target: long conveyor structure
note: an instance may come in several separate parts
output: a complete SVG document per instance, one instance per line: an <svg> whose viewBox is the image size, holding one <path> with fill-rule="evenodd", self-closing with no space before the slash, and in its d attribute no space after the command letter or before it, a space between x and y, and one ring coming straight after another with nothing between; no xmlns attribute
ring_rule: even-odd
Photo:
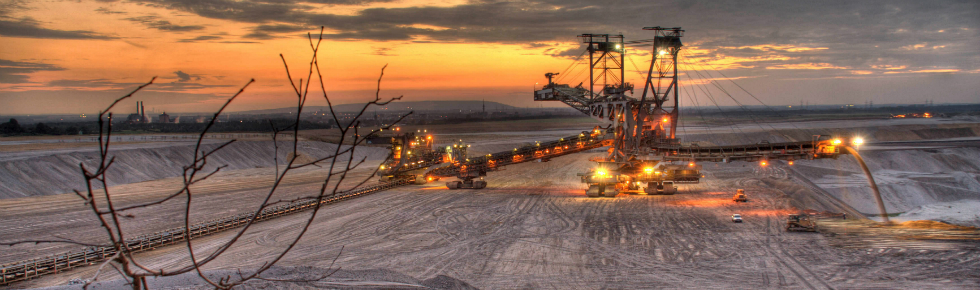
<svg viewBox="0 0 980 290"><path fill-rule="evenodd" d="M0 266L0 285L7 285L14 282L23 281L49 274L54 274L97 263L102 262L116 254L116 248L109 246L89 248L79 252L67 252L47 257L10 263ZM197 238L210 235L243 226L253 219L254 213L246 213L194 224L188 231L184 227L174 228L133 238L127 242L127 246L135 252L149 251L156 248L175 244L184 241L188 238ZM330 204L405 185L410 184L407 180L397 179L386 182L342 192L335 196L319 201L321 205ZM255 221L263 221L308 210L314 208L317 204L317 200L305 200L272 207L263 210L255 217Z"/></svg>
<svg viewBox="0 0 980 290"><path fill-rule="evenodd" d="M466 157L466 145L458 143L451 147L447 148L447 154L451 156L448 166L438 167L427 172L427 176L436 178L457 177L459 181L446 182L449 189L472 188L478 189L486 187L486 181L475 179L484 177L488 172L500 170L505 166L533 161L545 161L557 157L603 147L611 145L612 140L601 130L597 129L592 131L584 131L577 135L570 136L547 142L536 142L536 144L519 147L512 150L488 154L483 156Z"/></svg>

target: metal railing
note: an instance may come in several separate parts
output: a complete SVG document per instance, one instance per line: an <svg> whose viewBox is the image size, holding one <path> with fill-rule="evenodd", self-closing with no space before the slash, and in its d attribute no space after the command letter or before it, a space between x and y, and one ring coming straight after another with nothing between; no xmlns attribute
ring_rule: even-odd
<svg viewBox="0 0 980 290"><path fill-rule="evenodd" d="M54 274L80 267L102 262L116 254L116 248L109 246L91 247L80 252L68 252L46 257L0 265L0 285L7 285L14 282L29 280L43 275ZM194 238L205 236L243 226L253 218L254 213L246 213L224 218L202 222L191 226L190 231L185 231L185 227L175 228L140 236L126 241L128 247L135 252L146 251L184 241L187 237ZM336 196L321 200L320 204L330 204L368 194L386 190L408 184L407 180L399 179L372 186L358 188L341 192ZM264 209L255 217L255 221L269 220L278 217L311 209L318 204L315 199L294 202Z"/></svg>
<svg viewBox="0 0 980 290"><path fill-rule="evenodd" d="M428 173L433 176L450 177L460 175L469 171L481 171L485 172L498 170L503 166L537 160L543 160L611 145L611 140L602 135L584 132L579 135L575 135L548 142L539 142L535 144L516 148L512 151L504 151L483 156L471 157L464 162L445 167L438 168Z"/></svg>

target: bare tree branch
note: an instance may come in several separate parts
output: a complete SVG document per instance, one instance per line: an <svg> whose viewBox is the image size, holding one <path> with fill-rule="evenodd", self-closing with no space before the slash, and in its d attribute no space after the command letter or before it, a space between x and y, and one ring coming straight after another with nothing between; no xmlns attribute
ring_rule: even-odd
<svg viewBox="0 0 980 290"><path fill-rule="evenodd" d="M109 155L113 130L111 109L117 104L152 84L156 77L124 96L117 99L99 114L99 159L97 164L79 163L79 169L85 181L85 191L73 191L96 216L99 226L105 230L108 244L91 244L60 237L53 239L5 242L0 245L12 246L22 244L64 243L94 247L110 248L116 252L99 266L92 279L84 284L85 289L101 276L107 266L118 272L133 289L148 289L146 277L171 276L194 272L206 283L217 289L228 289L242 284L252 279L282 282L308 282L321 280L337 272L334 265L343 251L343 246L332 260L328 271L311 279L273 279L262 275L286 256L306 234L327 198L344 193L340 188L350 186L345 182L351 173L366 162L367 157L356 158L357 148L383 129L389 129L401 122L413 112L402 115L392 124L360 136L360 119L371 106L382 106L400 100L402 96L385 99L380 98L380 88L386 66L381 68L374 100L365 103L349 122L341 122L327 92L324 78L318 63L318 54L323 38L323 26L316 43L308 33L308 40L312 52L307 77L294 80L284 56L280 54L287 77L296 96L296 115L289 125L279 129L270 120L276 172L273 183L264 194L263 200L250 212L250 218L237 230L206 255L193 248L191 215L194 196L193 185L212 177L228 167L225 165L212 166L213 170L207 170L210 157L237 141L230 140L207 150L202 149L204 137L213 127L220 116L255 80L246 83L219 108L197 137L192 158L182 169L182 185L176 191L153 201L123 206L115 204L113 191L109 186L107 174L115 162L115 156ZM276 204L314 201L312 210L288 244L247 274L239 269L237 278L229 275L215 279L207 276L202 268L224 254L231 246L237 243L266 210ZM173 200L184 195L182 230L189 263L168 269L151 269L134 257L136 243L143 246L139 240L127 240L127 232L123 230L123 219L132 220L135 216L124 212L136 209L157 206ZM300 126L314 71L316 73L323 96L327 103L340 137L332 151L324 157L308 161L299 161ZM327 167L322 180L320 189L313 194L297 198L273 200L285 179L293 170L322 164ZM291 155L280 168L279 147L279 134L290 135ZM357 182L347 190L354 190L362 186L377 173L378 168L374 168L369 176Z"/></svg>

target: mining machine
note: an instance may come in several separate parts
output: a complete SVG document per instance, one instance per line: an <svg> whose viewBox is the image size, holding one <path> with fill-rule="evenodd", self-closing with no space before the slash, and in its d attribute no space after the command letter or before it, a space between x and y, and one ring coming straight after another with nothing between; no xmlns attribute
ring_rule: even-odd
<svg viewBox="0 0 980 290"><path fill-rule="evenodd" d="M675 184L698 183L702 177L700 162L758 161L763 167L771 160L790 160L824 158L835 158L842 153L837 146L845 140L816 135L811 141L778 143L763 142L747 145L702 147L695 144L683 145L676 136L679 104L678 55L683 46L681 39L685 31L679 27L667 28L659 27L642 28L656 33L653 39L624 42L624 35L596 34L583 34L578 37L586 44L589 57L589 83L574 86L556 83L555 79L560 73L545 73L549 84L534 92L534 101L559 101L601 122L608 133L610 147L607 156L593 159L597 165L588 172L580 174L582 182L587 184L586 195L590 197L613 197L620 193L672 194L676 192ZM634 85L624 81L626 46L644 45L652 43L652 59L640 95L633 94Z"/></svg>
<svg viewBox="0 0 980 290"><path fill-rule="evenodd" d="M817 224L806 214L790 214L787 216L786 231L796 231L817 232Z"/></svg>
<svg viewBox="0 0 980 290"><path fill-rule="evenodd" d="M532 161L546 162L552 158L603 147L610 145L611 141L603 129L595 128L591 131L583 131L577 135L569 136L546 142L537 142L510 150L479 156L467 157L467 149L469 145L459 142L447 147L449 165L435 168L427 173L431 177L456 177L460 181L451 181L446 184L449 189L471 188L476 189L486 188L487 183L483 178L488 172L500 170L505 166Z"/></svg>
<svg viewBox="0 0 980 290"><path fill-rule="evenodd" d="M746 202L748 201L744 189L737 189L734 195L733 196L733 201L737 203L738 202Z"/></svg>
<svg viewBox="0 0 980 290"><path fill-rule="evenodd" d="M397 128L391 136L390 154L379 167L377 175L381 177L382 182L398 179L407 179L416 184L420 184L445 178L457 178L457 181L450 181L445 184L450 189L481 189L486 187L487 183L483 178L489 172L501 170L505 166L532 161L547 162L552 158L611 145L611 137L603 130L595 128L590 131L583 131L579 134L545 142L538 142L506 151L479 156L468 156L469 145L460 140L443 148L434 148L432 135L423 130L401 133Z"/></svg>
<svg viewBox="0 0 980 290"><path fill-rule="evenodd" d="M623 35L583 34L579 36L586 45L589 56L589 86L558 84L555 79L560 73L545 73L549 84L534 92L534 101L559 101L599 121L603 124L577 135L480 156L467 156L468 145L461 140L444 148L433 148L432 136L421 130L393 135L390 155L379 168L378 174L383 181L398 178L410 179L417 184L454 177L459 180L445 183L448 189L480 189L488 186L484 178L488 172L501 170L503 166L532 161L547 161L551 158L609 146L606 156L592 159L597 165L588 172L579 174L582 182L587 184L586 195L590 197L614 197L620 193L673 194L677 192L677 184L699 183L702 177L700 162L730 162L737 161L758 162L764 167L772 160L803 160L821 158L834 158L847 152L840 150L843 139L816 135L811 141L777 143L761 142L754 144L726 146L699 146L695 144L684 145L676 135L679 104L678 55L682 47L683 30L679 28L645 27L656 34L652 39L625 42ZM624 81L624 66L626 46L652 44L652 60L639 97L633 94L634 85Z"/></svg>
<svg viewBox="0 0 980 290"><path fill-rule="evenodd" d="M419 130L415 132L401 132L400 128L394 128L389 131L391 142L389 154L379 167L377 175L381 177L381 183L397 179L406 179L415 184L423 184L438 178L426 175L426 171L433 166L445 163L446 150L441 148L433 149L433 138L427 131Z"/></svg>

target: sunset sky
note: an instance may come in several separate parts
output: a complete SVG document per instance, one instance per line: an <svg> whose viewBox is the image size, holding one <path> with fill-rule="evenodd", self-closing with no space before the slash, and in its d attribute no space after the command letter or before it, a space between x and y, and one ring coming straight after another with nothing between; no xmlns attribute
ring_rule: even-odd
<svg viewBox="0 0 980 290"><path fill-rule="evenodd" d="M543 73L564 71L583 50L575 36L584 33L623 33L628 41L653 37L643 26L681 27L686 30L681 58L689 66L725 74L768 105L795 105L806 99L812 104L915 103L980 103L980 1L594 1L572 0L483 1L447 0L228 0L34 1L0 0L0 115L56 113L65 114L95 113L119 96L158 75L157 83L133 99L145 101L147 110L178 112L210 112L251 78L257 80L233 106L232 111L286 107L295 104L278 54L285 55L295 78L305 77L310 54L306 33L326 29L319 61L327 78L327 90L337 103L352 103L372 98L380 68L386 64L382 96L404 95L407 101L438 100L489 100L516 106L540 106L531 100L533 88L547 82ZM650 52L636 48L627 64L627 82L642 83L634 67L646 67ZM698 77L682 66L682 85L691 86ZM759 105L744 94L734 96L746 104ZM310 105L324 105L322 98L313 98ZM726 97L717 99L723 105L735 104Z"/></svg>

